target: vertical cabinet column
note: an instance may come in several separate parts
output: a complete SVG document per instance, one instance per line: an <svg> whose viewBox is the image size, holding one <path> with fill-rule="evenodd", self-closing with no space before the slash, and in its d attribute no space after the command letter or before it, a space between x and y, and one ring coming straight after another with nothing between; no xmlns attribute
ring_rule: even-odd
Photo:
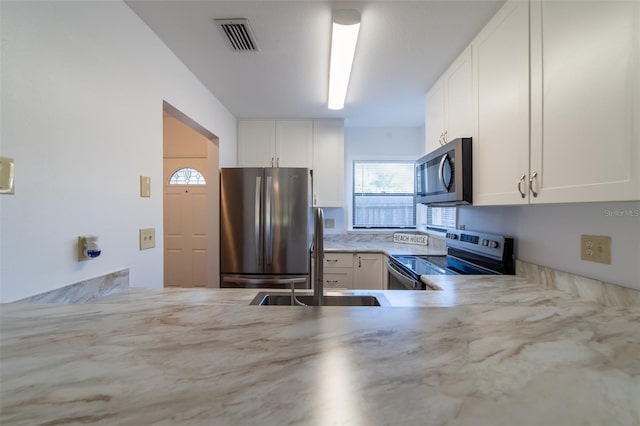
<svg viewBox="0 0 640 426"><path fill-rule="evenodd" d="M342 120L315 120L313 130L313 206L322 207L343 207L344 170L344 125Z"/></svg>

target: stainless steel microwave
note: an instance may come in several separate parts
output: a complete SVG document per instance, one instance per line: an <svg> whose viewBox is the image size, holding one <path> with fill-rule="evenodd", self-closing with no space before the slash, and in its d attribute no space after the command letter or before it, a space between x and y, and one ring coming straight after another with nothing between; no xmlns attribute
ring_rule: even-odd
<svg viewBox="0 0 640 426"><path fill-rule="evenodd" d="M416 202L432 206L450 206L472 204L472 161L471 138L455 139L417 160L415 166L415 190Z"/></svg>

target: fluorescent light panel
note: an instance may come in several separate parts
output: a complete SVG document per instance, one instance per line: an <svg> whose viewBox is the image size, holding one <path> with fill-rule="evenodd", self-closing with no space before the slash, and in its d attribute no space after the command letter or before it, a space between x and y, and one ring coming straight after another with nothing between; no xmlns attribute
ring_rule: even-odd
<svg viewBox="0 0 640 426"><path fill-rule="evenodd" d="M328 109L337 110L343 109L346 97L360 25L360 15L357 11L351 10L334 11L332 34L329 79L329 86Z"/></svg>

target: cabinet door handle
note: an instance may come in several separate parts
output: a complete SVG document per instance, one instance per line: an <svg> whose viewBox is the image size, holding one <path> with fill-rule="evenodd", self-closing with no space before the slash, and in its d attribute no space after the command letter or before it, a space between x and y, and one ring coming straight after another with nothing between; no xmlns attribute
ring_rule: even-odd
<svg viewBox="0 0 640 426"><path fill-rule="evenodd" d="M274 157L271 157L271 167L274 167Z"/></svg>
<svg viewBox="0 0 640 426"><path fill-rule="evenodd" d="M524 181L526 177L526 175L524 174L522 174L519 181L518 180L518 185L517 187L519 192L521 196L521 198L525 198L525 194L522 190L521 185Z"/></svg>
<svg viewBox="0 0 640 426"><path fill-rule="evenodd" d="M279 167L279 157L277 157L276 160L276 167Z"/></svg>
<svg viewBox="0 0 640 426"><path fill-rule="evenodd" d="M327 263L335 263L339 260L337 259L325 259Z"/></svg>
<svg viewBox="0 0 640 426"><path fill-rule="evenodd" d="M338 282L338 280L326 280L326 283L329 284L337 284Z"/></svg>
<svg viewBox="0 0 640 426"><path fill-rule="evenodd" d="M314 196L314 201L313 202L314 206L317 205L317 199L315 195Z"/></svg>
<svg viewBox="0 0 640 426"><path fill-rule="evenodd" d="M358 257L358 267L361 268L361 257Z"/></svg>
<svg viewBox="0 0 640 426"><path fill-rule="evenodd" d="M538 196L538 192L536 192L533 188L533 182L537 177L537 172L534 172L529 180L529 189L535 198L536 197Z"/></svg>

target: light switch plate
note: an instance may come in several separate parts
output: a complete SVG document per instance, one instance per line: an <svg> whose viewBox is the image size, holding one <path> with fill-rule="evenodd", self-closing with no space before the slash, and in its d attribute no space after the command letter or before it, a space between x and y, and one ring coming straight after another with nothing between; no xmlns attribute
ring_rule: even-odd
<svg viewBox="0 0 640 426"><path fill-rule="evenodd" d="M151 192L150 183L150 177L144 176L140 176L140 197L150 197L150 190Z"/></svg>
<svg viewBox="0 0 640 426"><path fill-rule="evenodd" d="M12 158L4 157L0 157L0 194L15 194L14 179L14 161Z"/></svg>
<svg viewBox="0 0 640 426"><path fill-rule="evenodd" d="M581 235L581 258L582 260L606 264L611 264L611 236Z"/></svg>
<svg viewBox="0 0 640 426"><path fill-rule="evenodd" d="M142 250L153 248L155 247L155 228L145 228L139 230L139 249Z"/></svg>

